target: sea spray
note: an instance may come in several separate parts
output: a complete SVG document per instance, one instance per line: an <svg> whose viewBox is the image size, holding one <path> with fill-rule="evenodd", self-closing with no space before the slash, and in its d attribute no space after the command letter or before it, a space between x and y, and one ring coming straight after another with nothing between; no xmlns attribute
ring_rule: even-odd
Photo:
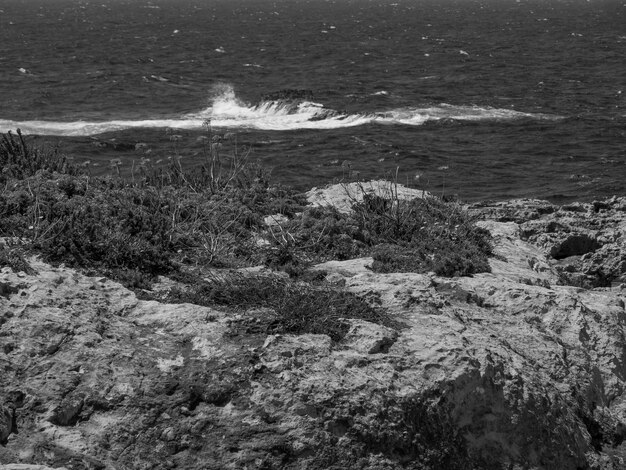
<svg viewBox="0 0 626 470"><path fill-rule="evenodd" d="M398 107L383 111L367 110L355 113L348 113L326 108L324 104L306 99L277 99L263 100L255 104L246 103L238 98L233 87L228 84L218 84L211 89L209 106L197 112L184 114L178 117L164 117L156 116L137 120L77 121L69 122L41 120L25 121L0 120L0 133L19 128L26 134L65 136L87 136L128 129L146 128L174 128L192 130L201 130L206 122L210 121L213 127L231 129L253 129L269 131L324 130L345 128L373 124L419 126L429 121L505 121L528 120L558 120L560 116L473 105L454 105L443 103L421 107Z"/></svg>

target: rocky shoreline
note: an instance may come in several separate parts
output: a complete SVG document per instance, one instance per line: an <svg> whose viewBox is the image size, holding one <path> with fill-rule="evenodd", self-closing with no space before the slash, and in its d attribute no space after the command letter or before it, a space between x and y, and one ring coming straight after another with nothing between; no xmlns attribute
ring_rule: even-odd
<svg viewBox="0 0 626 470"><path fill-rule="evenodd" d="M6 266L0 273L0 469L280 469L358 468L363 469L618 469L626 467L626 198L558 207L545 201L520 200L472 205L468 209L493 236L496 256L490 259L492 272L448 279L431 273L373 273L370 258L330 261L314 267L332 283L376 301L403 324L398 330L360 320L349 320L349 334L338 344L325 335L269 335L254 326L254 317L190 304L171 304L139 299L136 294L113 281L31 259L35 273L15 272Z"/></svg>

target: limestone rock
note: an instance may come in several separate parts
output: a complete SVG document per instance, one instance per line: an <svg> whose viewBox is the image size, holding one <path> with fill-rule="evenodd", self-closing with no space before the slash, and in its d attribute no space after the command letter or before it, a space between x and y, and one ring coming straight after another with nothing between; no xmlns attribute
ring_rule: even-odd
<svg viewBox="0 0 626 470"><path fill-rule="evenodd" d="M4 399L0 399L0 445L6 445L11 434L18 434L17 419L17 409L23 405L24 395L21 391L17 390L7 392L3 398Z"/></svg>
<svg viewBox="0 0 626 470"><path fill-rule="evenodd" d="M0 448L0 470L61 468L74 469L315 469L338 468L383 469L579 469L616 470L626 466L626 288L615 283L623 273L626 202L620 199L560 208L541 201L516 201L472 208L488 214L480 224L494 235L496 257L491 260L492 272L463 278L440 278L431 273L373 273L370 258L329 262L319 266L336 285L380 302L400 322L397 330L351 319L347 338L336 344L326 335L268 335L260 330L240 331L236 314L194 305L143 301L115 282L33 260L38 275L1 270L0 284L13 287L0 296L0 404L15 413L19 434L11 433ZM554 243L584 232L600 246L589 252L557 260L549 253ZM596 267L613 278L612 286L585 288L562 284L564 262L585 277ZM18 390L24 397L19 404L11 394Z"/></svg>
<svg viewBox="0 0 626 470"><path fill-rule="evenodd" d="M389 199L412 199L429 195L424 191L406 187L402 185L383 180L378 181L358 182L331 185L324 188L314 188L307 192L307 199L310 205L315 206L332 206L341 212L349 212L354 204L362 201L365 194L369 194L378 196Z"/></svg>
<svg viewBox="0 0 626 470"><path fill-rule="evenodd" d="M349 320L350 325L350 329L344 340L345 345L358 352L368 354L387 353L390 347L394 344L398 337L398 333L390 328L364 321L358 320Z"/></svg>
<svg viewBox="0 0 626 470"><path fill-rule="evenodd" d="M69 470L64 467L50 467L43 465L20 464L12 464L0 465L0 470Z"/></svg>
<svg viewBox="0 0 626 470"><path fill-rule="evenodd" d="M279 224L285 223L288 219L285 215L281 214L276 214L272 215L269 215L264 218L264 222L266 225L271 227L281 225Z"/></svg>
<svg viewBox="0 0 626 470"><path fill-rule="evenodd" d="M5 406L0 406L0 445L6 445L8 441L9 436L14 432L15 427L14 410L11 409Z"/></svg>
<svg viewBox="0 0 626 470"><path fill-rule="evenodd" d="M490 202L482 202L472 205L473 209L482 214L484 218L499 222L509 222L522 223L538 219L544 215L553 213L558 207L546 201L534 199L517 199L517 200Z"/></svg>
<svg viewBox="0 0 626 470"><path fill-rule="evenodd" d="M582 287L609 287L626 281L626 215L623 208L626 204L626 198L612 198L606 201L596 201L591 204L578 204L561 207L535 221L527 221L521 224L521 229L525 239L543 248L552 259L558 261L554 263L558 271L562 282Z"/></svg>

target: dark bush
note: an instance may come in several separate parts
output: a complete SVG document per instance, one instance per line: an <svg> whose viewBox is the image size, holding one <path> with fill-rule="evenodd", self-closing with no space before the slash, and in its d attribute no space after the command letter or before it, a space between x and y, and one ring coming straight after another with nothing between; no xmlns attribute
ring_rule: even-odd
<svg viewBox="0 0 626 470"><path fill-rule="evenodd" d="M273 236L274 250L268 257L268 266L277 267L282 263L286 266L294 265L294 260L301 265L333 259L341 260L362 256L374 256L373 270L380 272L422 272L433 271L442 276L469 275L490 270L488 258L492 253L489 233L475 225L472 219L455 203L447 203L435 197L421 198L410 200L393 200L365 194L363 201L355 204L350 214L339 213L335 208L307 208L302 215L281 225L281 238Z"/></svg>
<svg viewBox="0 0 626 470"><path fill-rule="evenodd" d="M290 215L301 210L304 198L293 190L268 185L267 172L235 154L230 160L218 154L221 143L228 141L227 136L213 136L214 141L207 154L207 160L201 169L185 170L174 157L166 167L155 168L143 162L131 179L124 179L115 174L102 177L81 176L76 166L56 150L39 149L29 145L20 131L0 136L0 162L3 166L2 178L5 188L0 194L0 236L23 237L31 241L31 248L40 252L45 259L114 273L139 272L150 278L157 274L169 273L181 263L197 263L218 266L237 266L259 261L259 255L252 242L254 232L259 230L264 216L278 212Z"/></svg>
<svg viewBox="0 0 626 470"><path fill-rule="evenodd" d="M165 300L172 302L186 302L207 306L225 306L248 312L253 315L259 315L258 309L268 309L272 312L264 318L266 333L285 333L300 334L305 333L326 334L336 341L342 340L348 330L348 325L343 319L356 318L393 327L398 327L397 323L392 320L383 309L372 305L356 295L335 289L322 282L315 284L296 281L272 275L231 275L223 277L214 277L193 286L187 290L173 289Z"/></svg>
<svg viewBox="0 0 626 470"><path fill-rule="evenodd" d="M267 172L234 153L230 160L220 155L222 143L232 142L232 137L214 135L210 141L205 162L200 169L185 170L175 157L164 167L154 168L144 161L129 180L116 175L102 177L83 175L62 155L55 150L35 149L27 144L20 132L0 137L0 161L3 165L3 190L0 194L0 235L24 238L48 260L114 273L142 273L143 278L130 284L143 285L156 275L170 273L185 265L237 267L265 262L268 266L284 270L294 277L302 276L309 264L334 259L340 260L371 255L375 258L374 269L380 271L434 271L442 275L465 275L488 270L487 257L491 252L488 234L476 227L458 205L431 198L404 201L367 195L348 215L331 208L305 208L305 197L290 189L269 185ZM290 220L277 226L266 227L263 217L277 213L288 216ZM258 240L269 245L260 249Z"/></svg>

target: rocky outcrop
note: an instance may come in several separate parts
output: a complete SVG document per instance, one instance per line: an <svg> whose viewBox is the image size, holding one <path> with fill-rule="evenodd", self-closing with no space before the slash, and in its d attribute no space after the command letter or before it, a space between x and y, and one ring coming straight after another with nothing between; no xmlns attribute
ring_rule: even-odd
<svg viewBox="0 0 626 470"><path fill-rule="evenodd" d="M0 451L0 463L8 468L124 469L128 468L241 469L316 469L339 468L384 469L618 469L626 467L626 290L618 273L621 268L610 254L624 249L622 199L602 205L575 205L579 211L539 202L512 202L480 207L485 219L480 223L493 234L497 257L491 260L492 272L458 279L411 273L374 274L369 258L330 262L315 267L329 282L378 301L403 325L398 330L352 319L345 340L334 344L327 335L269 335L254 325L255 312L235 313L187 304L172 305L142 300L115 282L33 260L36 274L16 273L4 267L0 274L0 405L12 412L18 434L10 430ZM604 270L614 265L611 286L584 288L563 284L565 264L583 270L595 255ZM572 254L587 242L565 241L585 234L598 245L586 254Z"/></svg>
<svg viewBox="0 0 626 470"><path fill-rule="evenodd" d="M408 200L429 195L426 191L409 188L399 184L395 184L385 180L375 180L366 182L357 182L337 184L321 188L313 188L306 193L307 199L310 206L331 206L335 208L340 212L347 213L351 211L354 204L362 202L365 196L376 196L387 199L398 200Z"/></svg>
<svg viewBox="0 0 626 470"><path fill-rule="evenodd" d="M477 205L482 216L492 220L505 221L514 221L520 225L520 238L544 249L561 279L562 283L587 288L616 286L626 282L626 198L614 197L608 200L589 203L574 203L559 207L545 201L525 200Z"/></svg>

